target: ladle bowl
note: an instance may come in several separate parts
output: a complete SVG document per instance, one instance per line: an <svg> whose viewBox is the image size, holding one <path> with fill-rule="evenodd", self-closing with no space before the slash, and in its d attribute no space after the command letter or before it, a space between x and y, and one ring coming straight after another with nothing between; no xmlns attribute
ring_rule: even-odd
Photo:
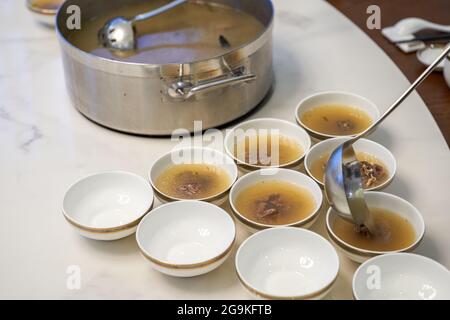
<svg viewBox="0 0 450 320"><path fill-rule="evenodd" d="M188 1L186 0L175 0L159 8L136 16L130 19L123 17L116 17L109 20L106 23L99 32L99 39L103 46L114 50L125 51L135 50L137 45L136 38L136 32L135 23L141 21L146 20L169 10Z"/></svg>
<svg viewBox="0 0 450 320"><path fill-rule="evenodd" d="M330 206L337 211L340 216L355 223L359 229L365 228L371 233L376 233L377 229L369 210L365 200L361 172L361 167L359 161L357 161L355 152L353 148L353 144L360 139L372 133L434 70L439 64L450 52L450 46L449 44L443 52L417 79L393 104L383 115L368 128L364 131L341 144L332 152L325 171L325 193Z"/></svg>

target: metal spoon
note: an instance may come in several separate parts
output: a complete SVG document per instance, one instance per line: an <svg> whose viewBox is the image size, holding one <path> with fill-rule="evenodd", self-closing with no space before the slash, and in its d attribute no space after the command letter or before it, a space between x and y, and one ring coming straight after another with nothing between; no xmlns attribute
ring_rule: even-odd
<svg viewBox="0 0 450 320"><path fill-rule="evenodd" d="M106 23L99 32L99 39L103 46L111 49L128 51L136 49L136 32L134 23L148 19L165 12L188 1L189 0L176 0L156 9L136 16L130 19L127 19L123 17L119 17L113 18L106 22Z"/></svg>
<svg viewBox="0 0 450 320"><path fill-rule="evenodd" d="M390 107L382 116L363 132L351 138L342 144L333 151L327 164L325 172L325 191L327 199L331 207L343 218L351 221L356 224L358 229L365 228L374 235L377 231L377 227L369 210L365 200L359 161L356 158L355 152L352 145L359 139L372 133L378 126L382 122L417 88L450 52L450 44L444 51Z"/></svg>

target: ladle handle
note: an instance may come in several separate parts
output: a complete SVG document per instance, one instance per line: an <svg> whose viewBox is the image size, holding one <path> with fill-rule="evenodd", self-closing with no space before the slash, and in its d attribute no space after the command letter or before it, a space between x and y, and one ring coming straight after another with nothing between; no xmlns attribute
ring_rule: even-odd
<svg viewBox="0 0 450 320"><path fill-rule="evenodd" d="M444 51L416 80L392 105L383 115L368 128L366 130L349 140L346 144L352 144L361 138L370 134L376 129L378 125L382 122L419 86L434 70L439 64L450 52L450 44L444 50Z"/></svg>
<svg viewBox="0 0 450 320"><path fill-rule="evenodd" d="M141 14L134 17L132 20L134 22L145 20L160 14L186 2L189 0L176 0L174 1L169 3L161 7L146 13Z"/></svg>

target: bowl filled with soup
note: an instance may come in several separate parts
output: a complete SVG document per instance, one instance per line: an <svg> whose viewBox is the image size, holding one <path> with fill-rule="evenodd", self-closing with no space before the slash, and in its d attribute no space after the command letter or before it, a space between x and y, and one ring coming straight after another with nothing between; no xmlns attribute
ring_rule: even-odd
<svg viewBox="0 0 450 320"><path fill-rule="evenodd" d="M368 191L379 190L385 188L394 178L397 166L395 158L389 150L380 144L367 139L359 139L353 146L356 153L356 156L360 163L363 188ZM311 177L322 187L324 186L324 176L327 163L332 151L348 139L344 137L339 138L334 138L322 141L312 147L305 157L305 168L307 173Z"/></svg>
<svg viewBox="0 0 450 320"><path fill-rule="evenodd" d="M279 119L267 118L260 118L247 121L236 126L227 133L224 144L227 153L238 165L240 170L244 172L252 171L264 168L287 168L294 169L300 166L304 157L311 145L311 139L305 130L288 121Z"/></svg>
<svg viewBox="0 0 450 320"><path fill-rule="evenodd" d="M281 226L294 226L308 228L314 223L319 214L322 203L322 192L316 183L305 174L295 171L287 169L262 169L245 175L238 180L230 191L230 195L229 199L232 211L239 222L251 232L255 232L259 230Z"/></svg>
<svg viewBox="0 0 450 320"><path fill-rule="evenodd" d="M176 149L164 155L156 160L149 172L149 179L157 197L162 203L180 200L197 200L210 202L219 205L226 201L228 195L228 191L236 180L238 175L238 170L236 165L232 159L223 153L214 149L197 147L190 147Z"/></svg>
<svg viewBox="0 0 450 320"><path fill-rule="evenodd" d="M326 217L326 226L328 235L332 243L349 258L356 262L361 263L372 257L388 253L401 252L408 252L414 250L421 242L424 236L425 230L425 224L421 214L413 205L399 197L387 193L370 191L365 193L365 197L369 210L373 214L373 218L377 229L377 233L369 234L363 230L357 229L354 223L348 220L341 218L331 207L328 211Z"/></svg>
<svg viewBox="0 0 450 320"><path fill-rule="evenodd" d="M356 135L362 132L372 125L372 123L378 119L380 115L378 108L373 102L361 96L346 92L330 91L315 94L305 98L298 105L296 109L296 119L299 125L315 138L321 140L335 137Z"/></svg>
<svg viewBox="0 0 450 320"><path fill-rule="evenodd" d="M59 8L64 1L65 0L27 0L26 5L28 9L33 15L36 21L41 24L50 27L54 27L55 23L55 17Z"/></svg>

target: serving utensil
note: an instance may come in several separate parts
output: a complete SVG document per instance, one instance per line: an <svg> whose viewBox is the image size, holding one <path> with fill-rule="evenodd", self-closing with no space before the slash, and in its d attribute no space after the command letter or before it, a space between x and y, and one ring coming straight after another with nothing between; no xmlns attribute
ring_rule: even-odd
<svg viewBox="0 0 450 320"><path fill-rule="evenodd" d="M361 167L353 148L353 144L360 139L370 134L417 88L450 52L450 45L443 52L389 108L383 115L368 128L364 131L341 144L333 151L327 164L325 175L325 191L327 199L331 207L342 217L355 223L359 230L365 228L371 233L377 233L377 227L369 210L365 200L361 174Z"/></svg>
<svg viewBox="0 0 450 320"><path fill-rule="evenodd" d="M387 27L382 29L382 34L388 39L393 42L404 40L410 40L414 38L414 34L422 30L426 29L444 32L450 32L450 25L443 25L434 23L420 18L410 17L401 20L393 26ZM407 53L419 50L425 47L425 41L412 41L414 42L400 43L395 43L402 51Z"/></svg>
<svg viewBox="0 0 450 320"><path fill-rule="evenodd" d="M106 23L99 32L99 39L103 46L115 50L121 50L125 51L134 50L136 47L136 30L134 25L136 22L143 21L163 13L188 1L186 0L176 0L157 9L141 14L129 19L122 17L115 17L106 22Z"/></svg>
<svg viewBox="0 0 450 320"><path fill-rule="evenodd" d="M450 33L440 33L442 34L422 35L416 35L418 36L412 35L410 39L405 39L394 41L395 44L408 43L410 42L421 41L425 42L442 40L446 40L450 39Z"/></svg>

